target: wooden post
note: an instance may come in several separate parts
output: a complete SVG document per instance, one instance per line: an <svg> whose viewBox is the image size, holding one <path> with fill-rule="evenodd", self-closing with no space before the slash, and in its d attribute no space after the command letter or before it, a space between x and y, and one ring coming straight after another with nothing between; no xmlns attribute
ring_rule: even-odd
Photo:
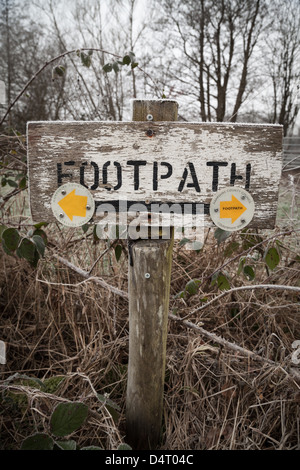
<svg viewBox="0 0 300 470"><path fill-rule="evenodd" d="M131 257L132 261L129 265L129 356L126 411L127 442L135 449L154 449L158 444L161 432L163 408L163 398L166 352L167 329L169 302L173 241L173 231L171 231L171 240L139 240L131 246ZM149 121L149 129L151 129L151 115L154 121L176 121L178 106L177 101L165 100L146 101L142 100L133 100L133 121Z"/></svg>

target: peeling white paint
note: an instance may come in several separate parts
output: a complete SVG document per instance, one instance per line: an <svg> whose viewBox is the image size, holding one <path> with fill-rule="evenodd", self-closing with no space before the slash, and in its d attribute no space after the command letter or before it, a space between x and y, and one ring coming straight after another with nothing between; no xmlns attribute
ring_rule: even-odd
<svg viewBox="0 0 300 470"><path fill-rule="evenodd" d="M80 165L87 162L84 172L84 181L97 201L112 201L125 200L143 202L148 199L152 202L209 204L214 193L212 188L213 168L207 162L227 162L228 166L219 168L219 189L230 185L231 164L236 163L236 173L244 179L235 181L236 185L244 188L246 165L251 163L251 182L249 191L255 202L257 210L252 225L261 226L269 220L274 223L282 164L281 148L282 134L282 126L260 124L222 123L134 122L43 121L27 123L28 140L29 182L32 215L35 220L53 220L50 204L51 198L57 187L57 163L63 163L63 173L73 175L63 179L62 183L80 181ZM112 162L117 162L122 166L122 186L116 191L102 187L102 167L107 160L112 163L108 168L108 180L112 187L117 183L116 170ZM183 174L189 163L193 163L201 192L187 186L192 182L191 175L187 177L182 191L178 190ZM144 160L148 164L139 168L139 189L134 189L134 167L126 164L130 160ZM95 177L92 161L99 167L99 185L96 190L91 190ZM158 189L153 189L153 162L158 162ZM167 173L161 162L166 162L172 165L172 175L166 179L160 177ZM154 130L154 136L150 138L145 135L148 128ZM72 167L64 164L71 160L75 162Z"/></svg>

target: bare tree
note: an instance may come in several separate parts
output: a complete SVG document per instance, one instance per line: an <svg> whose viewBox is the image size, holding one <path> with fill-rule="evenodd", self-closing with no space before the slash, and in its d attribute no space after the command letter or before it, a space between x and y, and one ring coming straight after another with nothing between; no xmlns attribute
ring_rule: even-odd
<svg viewBox="0 0 300 470"><path fill-rule="evenodd" d="M296 0L274 0L271 5L271 13L273 17L272 32L266 40L268 54L266 57L267 74L270 76L272 84L272 111L270 117L271 122L282 124L284 129L284 136L293 129L294 124L299 111L299 104L296 99L300 78L300 3Z"/></svg>
<svg viewBox="0 0 300 470"><path fill-rule="evenodd" d="M202 121L213 120L222 121L226 118L235 121L242 105L251 79L249 71L249 65L257 44L260 33L263 29L265 8L261 4L261 0L246 0L242 2L238 0L201 0L197 2L189 0L163 0L164 22L169 26L169 34L164 45L171 44L177 55L168 65L170 71L169 80L172 85L177 82L176 88L180 86L189 89L189 93L195 97L199 104L199 113ZM178 51L183 51L178 59ZM227 111L231 105L232 111ZM178 69L180 65L180 74Z"/></svg>

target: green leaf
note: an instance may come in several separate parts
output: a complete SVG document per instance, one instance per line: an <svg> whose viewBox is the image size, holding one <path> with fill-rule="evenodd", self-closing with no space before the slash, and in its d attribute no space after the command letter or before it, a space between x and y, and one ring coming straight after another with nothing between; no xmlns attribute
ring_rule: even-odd
<svg viewBox="0 0 300 470"><path fill-rule="evenodd" d="M55 66L52 70L52 80L55 80L55 78L60 77L62 77L65 73L65 67L61 66L63 65L57 65L59 66Z"/></svg>
<svg viewBox="0 0 300 470"><path fill-rule="evenodd" d="M245 259L244 257L241 257L239 263L237 274L238 275L242 272L243 268L244 265L246 260Z"/></svg>
<svg viewBox="0 0 300 470"><path fill-rule="evenodd" d="M71 440L67 441L55 441L55 443L59 448L61 450L76 450L76 442L74 440Z"/></svg>
<svg viewBox="0 0 300 470"><path fill-rule="evenodd" d="M186 284L185 289L185 291L189 293L191 295L195 295L198 291L198 289L199 281L191 280Z"/></svg>
<svg viewBox="0 0 300 470"><path fill-rule="evenodd" d="M188 243L190 243L190 239L186 238L184 238L179 242L179 246L183 246Z"/></svg>
<svg viewBox="0 0 300 470"><path fill-rule="evenodd" d="M7 182L6 178L4 176L1 180L1 186L4 187L6 186Z"/></svg>
<svg viewBox="0 0 300 470"><path fill-rule="evenodd" d="M118 450L132 450L132 449L128 444L124 443L122 444L120 444L117 449Z"/></svg>
<svg viewBox="0 0 300 470"><path fill-rule="evenodd" d="M86 233L88 230L90 226L88 223L86 224L85 224L81 227L83 231L83 233Z"/></svg>
<svg viewBox="0 0 300 470"><path fill-rule="evenodd" d="M122 247L121 245L117 245L115 248L115 254L117 262L119 261L122 253Z"/></svg>
<svg viewBox="0 0 300 470"><path fill-rule="evenodd" d="M83 67L84 66L89 68L91 65L91 56L90 54L86 54L83 52L81 52L80 56Z"/></svg>
<svg viewBox="0 0 300 470"><path fill-rule="evenodd" d="M48 242L47 235L42 229L37 229L33 232L32 237L34 236L38 236L42 238L45 246L47 246Z"/></svg>
<svg viewBox="0 0 300 470"><path fill-rule="evenodd" d="M226 276L224 274L220 274L217 279L218 286L220 290L228 290L230 289L230 285L228 280Z"/></svg>
<svg viewBox="0 0 300 470"><path fill-rule="evenodd" d="M110 63L108 63L103 66L103 71L107 73L111 72L113 69L112 64Z"/></svg>
<svg viewBox="0 0 300 470"><path fill-rule="evenodd" d="M23 177L19 182L19 189L25 189L26 187L26 177Z"/></svg>
<svg viewBox="0 0 300 470"><path fill-rule="evenodd" d="M246 265L245 267L244 265L243 272L246 278L250 281L254 280L255 278L255 273L252 267L248 265Z"/></svg>
<svg viewBox="0 0 300 470"><path fill-rule="evenodd" d="M127 56L126 54L123 58L123 65L129 65L131 62L131 58L129 54Z"/></svg>
<svg viewBox="0 0 300 470"><path fill-rule="evenodd" d="M7 384L8 383L12 381L17 381L20 383L24 384L24 381L28 381L28 385L33 387L37 385L38 387L36 388L42 389L45 387L44 386L43 382L39 379L35 377L29 376L25 374L16 373L6 379Z"/></svg>
<svg viewBox="0 0 300 470"><path fill-rule="evenodd" d="M61 403L57 405L53 413L50 420L50 424L51 432L57 437L63 437L72 433L78 429L82 425L86 419L88 414L88 406L81 402L70 402L68 403Z"/></svg>
<svg viewBox="0 0 300 470"><path fill-rule="evenodd" d="M23 239L19 247L18 246L17 255L21 258L23 258L27 260L27 261L31 263L35 263L36 261L36 247L34 243L30 240L27 238L23 238Z"/></svg>
<svg viewBox="0 0 300 470"><path fill-rule="evenodd" d="M41 222L36 224L33 226L37 229L39 229L44 226L45 226L45 227L49 225L49 223L47 222Z"/></svg>
<svg viewBox="0 0 300 470"><path fill-rule="evenodd" d="M42 237L38 235L33 235L32 239L36 246L38 252L43 258L45 250L45 245L44 241Z"/></svg>
<svg viewBox="0 0 300 470"><path fill-rule="evenodd" d="M43 433L38 434L38 433L29 437L24 440L21 446L21 450L53 450L54 443L53 439L47 434Z"/></svg>
<svg viewBox="0 0 300 470"><path fill-rule="evenodd" d="M224 229L218 228L217 228L214 233L214 237L215 237L219 245L229 237L232 233L233 232L222 230Z"/></svg>
<svg viewBox="0 0 300 470"><path fill-rule="evenodd" d="M279 253L275 247L272 247L266 252L265 257L265 261L270 270L274 270L279 263L280 259Z"/></svg>
<svg viewBox="0 0 300 470"><path fill-rule="evenodd" d="M18 188L18 185L16 181L9 179L8 178L7 182L9 186L16 188Z"/></svg>
<svg viewBox="0 0 300 470"><path fill-rule="evenodd" d="M133 69L137 67L138 67L138 63L137 62L133 62L131 65L131 69Z"/></svg>
<svg viewBox="0 0 300 470"><path fill-rule="evenodd" d="M89 451L90 450L104 450L103 448L96 446L85 446L87 447L83 447L79 450L85 450Z"/></svg>
<svg viewBox="0 0 300 470"><path fill-rule="evenodd" d="M117 61L112 64L112 68L116 74L117 73L118 73L120 69Z"/></svg>
<svg viewBox="0 0 300 470"><path fill-rule="evenodd" d="M228 279L225 274L221 272L216 272L212 277L212 286L216 284L217 283L219 289L222 290L226 290L230 289L230 285Z"/></svg>
<svg viewBox="0 0 300 470"><path fill-rule="evenodd" d="M175 298L185 298L186 292L185 291L181 291L177 294L176 294Z"/></svg>
<svg viewBox="0 0 300 470"><path fill-rule="evenodd" d="M6 248L10 251L15 251L17 248L19 244L20 240L20 236L17 230L13 228L9 228L5 230L4 230L2 234L2 239L4 243Z"/></svg>
<svg viewBox="0 0 300 470"><path fill-rule="evenodd" d="M65 380L65 376L54 376L48 378L43 381L43 386L44 392L49 393L56 393L61 383Z"/></svg>

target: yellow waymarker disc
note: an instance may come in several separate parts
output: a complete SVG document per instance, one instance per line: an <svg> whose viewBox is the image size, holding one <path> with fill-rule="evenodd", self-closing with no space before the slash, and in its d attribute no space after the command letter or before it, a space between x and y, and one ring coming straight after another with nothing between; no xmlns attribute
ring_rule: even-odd
<svg viewBox="0 0 300 470"><path fill-rule="evenodd" d="M217 192L212 199L210 205L210 216L216 226L227 231L237 231L242 229L250 223L254 215L255 205L252 197L250 193L242 188L236 187L227 187Z"/></svg>
<svg viewBox="0 0 300 470"><path fill-rule="evenodd" d="M59 222L66 226L73 227L81 226L88 222L93 216L95 209L95 202L90 192L82 185L75 183L66 183L58 188L53 195L51 202L51 207L54 215Z"/></svg>

